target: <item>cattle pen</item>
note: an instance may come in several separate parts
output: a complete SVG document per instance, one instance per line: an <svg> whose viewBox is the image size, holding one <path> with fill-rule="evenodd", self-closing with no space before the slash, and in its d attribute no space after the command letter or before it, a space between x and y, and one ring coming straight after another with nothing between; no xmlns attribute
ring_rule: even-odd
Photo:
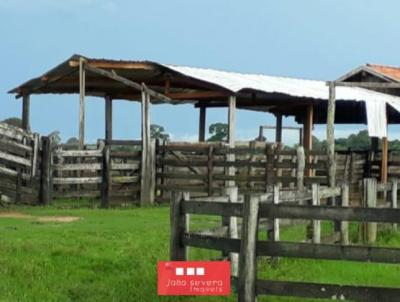
<svg viewBox="0 0 400 302"><path fill-rule="evenodd" d="M385 288L257 280L257 257L276 259L281 257L399 263L400 255L397 249L373 247L379 223L388 223L396 232L400 217L397 207L398 181L400 177L400 155L388 147L388 124L400 124L400 70L389 70L377 65L366 65L354 70L334 81L318 81L250 74L243 74L208 69L169 65L147 61L123 61L91 58L74 55L53 69L10 90L22 103L22 129L0 123L0 204L50 204L57 199L97 198L105 208L121 203L145 206L163 202L171 204L171 259L187 260L187 246L220 250L231 259L233 281L237 285L239 301L255 301L257 295L267 294L322 298L351 299L362 301L396 301L400 290ZM79 105L79 144L74 147L54 143L52 136L43 136L30 130L30 98L42 94L77 94ZM152 138L150 108L159 104L191 104L199 111L198 143L156 140ZM261 126L258 139L244 142L236 138L236 110L248 110L272 113L276 117L275 140L264 141L262 131L269 126ZM140 139L118 140L113 137L113 100L133 101L141 104ZM336 124L367 124L371 143L371 150L335 150L335 128ZM104 100L105 112L104 136L94 146L85 143L85 96L97 97ZM227 107L228 136L226 142L207 142L205 138L207 110ZM309 234L303 243L280 242L279 229L283 219L307 221ZM187 228L190 215L219 215L223 224L218 229L192 233ZM292 116L301 127L288 127L299 132L299 145L290 148L282 144L283 117ZM316 123L326 125L327 148L313 150L313 127ZM359 237L367 246L353 245L348 234L349 221L360 222ZM321 220L333 221L332 236L328 243L321 237ZM267 241L258 240L258 232L262 228L267 234Z"/></svg>

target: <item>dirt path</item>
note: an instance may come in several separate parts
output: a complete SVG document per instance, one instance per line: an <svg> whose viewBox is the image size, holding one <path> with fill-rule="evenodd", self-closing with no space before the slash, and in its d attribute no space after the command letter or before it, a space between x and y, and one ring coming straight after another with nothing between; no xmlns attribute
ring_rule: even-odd
<svg viewBox="0 0 400 302"><path fill-rule="evenodd" d="M71 216L34 216L18 212L0 212L0 219L3 218L27 219L33 219L42 222L62 222L67 223L79 220L80 218L81 217Z"/></svg>

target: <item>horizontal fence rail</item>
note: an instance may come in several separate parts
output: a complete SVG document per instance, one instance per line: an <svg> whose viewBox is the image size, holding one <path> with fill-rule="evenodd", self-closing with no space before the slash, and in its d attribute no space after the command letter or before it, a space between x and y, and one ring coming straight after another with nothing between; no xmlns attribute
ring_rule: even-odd
<svg viewBox="0 0 400 302"><path fill-rule="evenodd" d="M266 280L257 280L256 257L267 256L274 260L279 257L383 263L400 264L400 249L396 248L356 245L349 245L348 239L342 240L342 244L326 244L313 240L309 242L293 242L279 241L279 219L290 219L311 220L314 234L318 234L314 228L321 226L315 222L323 220L341 221L341 236L348 236L348 227L344 222L353 221L365 223L376 222L396 224L400 222L400 210L395 208L349 207L347 203L349 190L345 183L342 187L330 188L322 188L315 184L311 191L297 193L280 190L278 185L274 186L272 193L258 194L238 198L236 202L232 202L225 196L218 197L196 198L175 194L171 212L171 259L176 260L188 260L187 247L193 247L218 250L226 254L239 254L239 275L232 274L237 288L239 301L255 301L256 295L269 295L335 299L341 300L348 299L359 301L398 301L399 288L369 287ZM242 218L242 225L236 225L241 231L241 236L230 236L231 223L226 227L188 232L189 215L213 215L227 218L238 217ZM367 179L364 186L366 191L373 191L373 193L365 193L368 200L383 190L394 190L397 197L397 181L385 185L377 184L375 179ZM321 198L339 198L342 202L342 206L320 205ZM268 240L259 240L257 230L268 230ZM264 218L274 223L269 223L267 228L260 226ZM294 199L296 195L303 198Z"/></svg>

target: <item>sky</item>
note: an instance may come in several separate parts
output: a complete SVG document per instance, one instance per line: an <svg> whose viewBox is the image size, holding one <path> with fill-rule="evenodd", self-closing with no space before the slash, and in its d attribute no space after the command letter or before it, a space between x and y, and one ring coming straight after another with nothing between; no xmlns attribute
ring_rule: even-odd
<svg viewBox="0 0 400 302"><path fill-rule="evenodd" d="M376 63L400 66L400 23L398 19L400 4L399 0L281 0L277 1L267 0L161 0L157 1L115 0L0 0L0 120L13 116L21 116L21 102L6 92L31 78L38 76L76 53L92 57L116 59L151 60L162 63L212 68L232 71L296 77L321 80L333 80L364 63ZM31 129L44 135L59 130L64 140L78 135L78 95L32 95L31 100ZM158 105L151 108L152 123L162 125L174 140L196 140L198 131L198 110L189 105L178 106ZM138 138L140 134L140 106L136 103L115 100L113 128L115 138L124 139ZM276 119L270 114L239 110L237 114L237 135L239 139L251 139L257 137L259 125L274 125ZM104 101L99 98L87 98L86 111L86 142L92 142L104 137ZM227 109L208 109L207 114L207 124L227 121ZM356 132L366 126L344 125L336 127L336 137L342 137ZM287 144L297 141L296 132L284 131L283 139ZM389 138L400 138L399 127L389 127ZM315 126L315 135L322 139L326 138L324 126ZM284 126L296 125L292 118L284 118ZM273 140L272 133L267 133L267 140Z"/></svg>

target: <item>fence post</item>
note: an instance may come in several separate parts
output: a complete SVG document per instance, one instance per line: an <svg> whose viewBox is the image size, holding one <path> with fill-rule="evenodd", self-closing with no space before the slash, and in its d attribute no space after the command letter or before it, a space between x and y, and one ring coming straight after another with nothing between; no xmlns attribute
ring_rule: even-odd
<svg viewBox="0 0 400 302"><path fill-rule="evenodd" d="M349 205L349 185L346 181L342 184L341 191L341 206L344 207L348 207ZM341 227L340 225L341 231L341 244L344 245L348 245L349 243L349 231L348 227L349 223L346 221L341 221Z"/></svg>
<svg viewBox="0 0 400 302"><path fill-rule="evenodd" d="M256 299L256 289L257 267L257 261L256 248L258 225L259 199L256 197L252 197L246 194L244 202L243 218L240 254L239 261L238 297L238 302L254 302Z"/></svg>
<svg viewBox="0 0 400 302"><path fill-rule="evenodd" d="M229 220L229 238L234 239L240 238L238 236L238 234L237 217L230 217ZM238 254L236 253L230 253L229 256L231 264L231 275L237 277L238 275ZM236 187L229 187L227 188L226 189L226 194L228 195L230 204L231 203L237 203L238 201L238 188Z"/></svg>
<svg viewBox="0 0 400 302"><path fill-rule="evenodd" d="M398 208L397 207L397 196L398 184L398 180L396 179L392 179L392 183L391 200L391 207L394 209ZM393 225L393 230L396 231L397 231L397 225L395 222Z"/></svg>
<svg viewBox="0 0 400 302"><path fill-rule="evenodd" d="M297 147L297 170L296 174L297 184L297 189L300 191L304 190L304 180L305 160L305 156L304 149L302 146L298 146L300 147Z"/></svg>
<svg viewBox="0 0 400 302"><path fill-rule="evenodd" d="M52 141L51 137L47 137L43 136L42 139L42 158L41 165L40 198L40 204L50 204L52 201L52 180L51 157L51 147Z"/></svg>
<svg viewBox="0 0 400 302"><path fill-rule="evenodd" d="M172 261L183 261L187 260L187 249L183 243L183 237L187 230L187 226L188 222L185 214L182 210L182 205L184 200L183 193L174 191L172 194L170 213L170 226L171 230L170 247L170 257Z"/></svg>
<svg viewBox="0 0 400 302"><path fill-rule="evenodd" d="M274 153L274 149L273 145L266 144L266 162L265 171L266 183L265 192L269 192L273 189L274 179Z"/></svg>
<svg viewBox="0 0 400 302"><path fill-rule="evenodd" d="M111 189L112 181L111 176L111 172L110 151L110 145L106 144L103 149L103 155L102 176L102 188L101 193L102 203L102 207L107 208L109 205L109 197Z"/></svg>
<svg viewBox="0 0 400 302"><path fill-rule="evenodd" d="M207 169L208 177L208 196L211 196L213 193L213 146L211 145L209 146L208 155Z"/></svg>
<svg viewBox="0 0 400 302"><path fill-rule="evenodd" d="M155 197L156 167L156 162L155 157L156 159L155 148L155 139L150 139L149 143L142 142L142 150L141 173L141 185L140 202L141 206L148 204L153 204Z"/></svg>
<svg viewBox="0 0 400 302"><path fill-rule="evenodd" d="M321 242L321 221L319 220L314 220L312 221L313 229L312 242L316 244L322 243ZM319 185L320 184L314 183L312 185L312 205L315 206L320 206L320 198L319 189Z"/></svg>
<svg viewBox="0 0 400 302"><path fill-rule="evenodd" d="M377 198L377 180L374 178L367 178L363 180L363 206L370 208L376 208ZM363 224L363 236L364 242L370 244L376 242L377 228L377 223L373 222L367 222Z"/></svg>

